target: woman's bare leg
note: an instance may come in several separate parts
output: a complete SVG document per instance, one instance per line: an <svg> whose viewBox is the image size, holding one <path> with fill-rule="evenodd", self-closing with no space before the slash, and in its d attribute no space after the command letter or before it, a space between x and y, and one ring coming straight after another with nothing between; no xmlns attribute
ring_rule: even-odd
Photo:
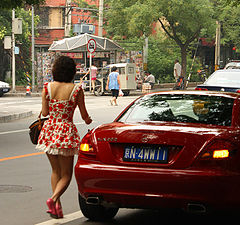
<svg viewBox="0 0 240 225"><path fill-rule="evenodd" d="M51 181L52 190L54 193L57 184L61 177L61 170L58 159L58 155L55 155L47 154L47 156L50 162L52 168Z"/></svg>
<svg viewBox="0 0 240 225"><path fill-rule="evenodd" d="M112 102L114 102L115 105L117 105L117 101L116 97L113 97Z"/></svg>
<svg viewBox="0 0 240 225"><path fill-rule="evenodd" d="M92 87L94 93L95 85L95 80L92 80Z"/></svg>
<svg viewBox="0 0 240 225"><path fill-rule="evenodd" d="M61 178L61 169L58 158L58 155L55 155L47 154L47 156L50 162L52 170L51 179L52 192L54 193L55 190L58 182ZM60 197L57 202L60 204L61 204L60 201Z"/></svg>
<svg viewBox="0 0 240 225"><path fill-rule="evenodd" d="M64 156L58 155L58 160L61 170L61 177L59 181L58 181L53 194L51 198L56 202L65 191L69 185L72 177L73 169L73 162L74 156Z"/></svg>

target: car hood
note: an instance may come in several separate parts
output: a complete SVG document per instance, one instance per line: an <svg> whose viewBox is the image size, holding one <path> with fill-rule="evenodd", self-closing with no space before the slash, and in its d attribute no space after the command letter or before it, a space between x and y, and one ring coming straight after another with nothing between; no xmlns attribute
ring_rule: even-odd
<svg viewBox="0 0 240 225"><path fill-rule="evenodd" d="M215 138L220 138L225 137L228 132L229 128L221 127L216 127L198 126L194 124L190 126L187 124L173 122L159 123L155 124L153 123L149 123L127 124L119 122L115 122L100 126L93 131L96 147L100 160L106 163L113 163L114 156L116 159L116 152L120 155L124 153L119 153L119 149L124 147L124 145L132 144L145 145L155 145L176 146L181 147L181 151L178 153L178 157L167 165L162 165L177 168L187 168L201 152L207 144ZM120 157L118 162L121 162ZM107 157L105 156L108 151ZM111 159L110 154L113 158Z"/></svg>
<svg viewBox="0 0 240 225"><path fill-rule="evenodd" d="M9 84L5 82L1 81L0 82L0 87L9 87Z"/></svg>

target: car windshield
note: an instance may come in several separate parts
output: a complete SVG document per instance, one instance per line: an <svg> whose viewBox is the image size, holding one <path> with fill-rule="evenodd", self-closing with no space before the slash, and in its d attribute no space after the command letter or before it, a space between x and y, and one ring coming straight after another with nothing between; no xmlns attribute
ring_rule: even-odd
<svg viewBox="0 0 240 225"><path fill-rule="evenodd" d="M227 70L217 71L212 74L204 84L206 85L217 86L240 87L240 70L230 70L232 71Z"/></svg>
<svg viewBox="0 0 240 225"><path fill-rule="evenodd" d="M234 99L220 96L193 95L169 94L164 95L162 94L157 94L153 95L147 95L143 97L138 100L119 118L118 122L133 122L156 121L183 122L188 123L196 123L216 125L223 126L230 126L232 119L232 111Z"/></svg>

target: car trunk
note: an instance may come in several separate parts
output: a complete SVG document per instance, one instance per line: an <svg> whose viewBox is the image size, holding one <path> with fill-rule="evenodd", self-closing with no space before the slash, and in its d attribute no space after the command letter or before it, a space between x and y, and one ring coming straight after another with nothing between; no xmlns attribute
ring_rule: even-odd
<svg viewBox="0 0 240 225"><path fill-rule="evenodd" d="M217 91L232 92L238 92L236 91L240 89L236 87L220 86L212 86L201 84L203 85L198 85L197 88L201 88L205 89L204 88L210 91Z"/></svg>
<svg viewBox="0 0 240 225"><path fill-rule="evenodd" d="M177 168L182 169L190 166L193 161L199 154L202 150L205 144L213 138L226 130L222 127L220 128L205 126L200 127L196 125L189 126L189 124L184 125L183 123L155 123L126 124L115 122L114 123L103 125L96 129L94 133L95 134L94 139L97 144L95 147L97 152L97 156L100 161L106 164L141 166L167 168ZM141 155L141 151L143 151L143 155Z"/></svg>

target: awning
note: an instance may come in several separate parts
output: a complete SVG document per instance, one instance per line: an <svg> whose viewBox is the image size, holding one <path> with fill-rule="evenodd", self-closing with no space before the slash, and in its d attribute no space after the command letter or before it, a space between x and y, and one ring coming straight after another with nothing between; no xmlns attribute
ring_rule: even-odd
<svg viewBox="0 0 240 225"><path fill-rule="evenodd" d="M100 37L93 35L92 35L85 33L85 34L63 39L58 41L54 41L48 50L51 51L71 52L86 52L87 50L87 44L89 40L90 39L94 39L96 42L96 51L108 51L123 50L121 49L123 48L113 41L109 39L104 37Z"/></svg>

